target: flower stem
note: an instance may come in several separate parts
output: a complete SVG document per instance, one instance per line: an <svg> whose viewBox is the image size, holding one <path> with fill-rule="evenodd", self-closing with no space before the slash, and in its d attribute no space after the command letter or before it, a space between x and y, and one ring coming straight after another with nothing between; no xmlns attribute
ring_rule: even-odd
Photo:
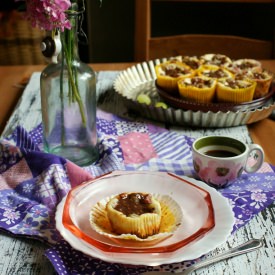
<svg viewBox="0 0 275 275"><path fill-rule="evenodd" d="M61 53L62 55L61 64L62 68L60 74L60 92L61 110L61 125L64 125L64 89L63 85L64 71L64 63L63 52ZM61 144L64 145L65 143L65 131L64 127L61 127Z"/></svg>
<svg viewBox="0 0 275 275"><path fill-rule="evenodd" d="M73 63L72 65L74 46L73 48L74 40L74 34L73 32L69 30L65 30L65 31L68 35L68 36L67 40L62 34L61 37L62 49L63 49L65 56L69 78L69 84L68 82L69 88L69 100L70 102L74 102L76 100L79 106L81 116L83 125L86 125L86 118L83 104L79 91L77 77L77 71L73 72Z"/></svg>

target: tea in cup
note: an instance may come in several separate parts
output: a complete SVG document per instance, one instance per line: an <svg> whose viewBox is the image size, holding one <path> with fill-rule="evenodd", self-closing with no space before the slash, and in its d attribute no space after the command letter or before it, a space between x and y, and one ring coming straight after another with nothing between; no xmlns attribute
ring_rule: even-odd
<svg viewBox="0 0 275 275"><path fill-rule="evenodd" d="M193 162L194 168L196 173L201 180L214 187L218 188L226 186L241 175L243 171L250 173L256 172L262 166L264 159L264 152L261 146L256 144L246 144L236 139L225 136L206 136L196 139L192 146Z"/></svg>

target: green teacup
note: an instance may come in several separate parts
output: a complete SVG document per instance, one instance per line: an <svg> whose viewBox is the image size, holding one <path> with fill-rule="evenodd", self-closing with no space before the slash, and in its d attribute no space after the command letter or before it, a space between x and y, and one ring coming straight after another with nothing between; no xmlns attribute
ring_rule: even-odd
<svg viewBox="0 0 275 275"><path fill-rule="evenodd" d="M217 188L226 186L241 175L243 171L250 173L256 172L262 166L264 159L264 152L261 146L256 144L250 144L248 145L234 138L223 136L207 136L195 140L192 146L193 160L194 169L200 179L208 184Z"/></svg>

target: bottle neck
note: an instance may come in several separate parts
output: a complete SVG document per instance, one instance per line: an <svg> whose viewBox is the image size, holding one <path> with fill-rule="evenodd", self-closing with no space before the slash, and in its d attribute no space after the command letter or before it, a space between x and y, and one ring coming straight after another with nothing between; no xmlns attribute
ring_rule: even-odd
<svg viewBox="0 0 275 275"><path fill-rule="evenodd" d="M64 31L60 33L60 37L62 48L61 52L59 56L59 60L63 60L64 62L68 64L73 61L79 61L78 44L78 29L79 13L69 13L68 16L68 21L69 19L71 25L71 29L64 29Z"/></svg>

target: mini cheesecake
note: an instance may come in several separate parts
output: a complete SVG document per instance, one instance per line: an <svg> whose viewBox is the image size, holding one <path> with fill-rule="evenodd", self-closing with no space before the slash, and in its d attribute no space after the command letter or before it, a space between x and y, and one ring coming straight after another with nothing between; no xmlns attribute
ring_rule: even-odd
<svg viewBox="0 0 275 275"><path fill-rule="evenodd" d="M262 66L260 61L253 59L239 59L232 62L232 66L230 67L226 67L235 73L238 73L245 72L253 70L254 71L260 71L262 70Z"/></svg>
<svg viewBox="0 0 275 275"><path fill-rule="evenodd" d="M155 244L173 235L182 222L183 214L180 205L170 196L163 194L153 194L141 192L125 192L119 194L113 195L109 197L103 198L93 205L90 211L89 220L91 226L97 233L112 239L118 242L139 242L138 246L146 246Z"/></svg>
<svg viewBox="0 0 275 275"><path fill-rule="evenodd" d="M209 78L222 79L232 77L233 75L231 72L224 68L214 65L205 65L201 66L197 73L200 76L204 76Z"/></svg>
<svg viewBox="0 0 275 275"><path fill-rule="evenodd" d="M160 203L150 194L146 193L122 193L117 195L108 202L106 206L106 211L113 230L116 234L133 234L137 236L142 239L147 238L147 237L158 233L160 228L161 218L162 215Z"/></svg>
<svg viewBox="0 0 275 275"><path fill-rule="evenodd" d="M214 98L215 95L216 79L204 77L205 76L197 76L195 77L182 79L178 82L179 92L180 95L183 99L192 101L200 103L206 103L211 102Z"/></svg>
<svg viewBox="0 0 275 275"><path fill-rule="evenodd" d="M256 86L254 94L253 99L257 99L262 97L266 95L269 91L269 89L271 85L273 79L273 75L267 71L265 70L259 71L255 70L257 71L249 71L246 75L246 77L250 80L255 81L257 85Z"/></svg>
<svg viewBox="0 0 275 275"><path fill-rule="evenodd" d="M155 66L155 68L157 79L156 81L158 86L162 88L166 91L173 93L178 93L178 88L177 83L180 79L194 75L194 71L190 67L183 63L176 60L172 60Z"/></svg>
<svg viewBox="0 0 275 275"><path fill-rule="evenodd" d="M192 69L194 70L198 70L202 64L201 60L196 56L182 56L182 63L186 64L188 66Z"/></svg>
<svg viewBox="0 0 275 275"><path fill-rule="evenodd" d="M256 86L256 81L240 80L233 78L228 78L226 79L221 79L217 81L216 92L217 101L220 102L240 103L244 102L248 102L252 100L253 98Z"/></svg>
<svg viewBox="0 0 275 275"><path fill-rule="evenodd" d="M201 56L200 59L203 64L213 65L220 66L222 67L227 66L232 63L232 61L228 56L221 54L216 54L210 53Z"/></svg>
<svg viewBox="0 0 275 275"><path fill-rule="evenodd" d="M178 55L180 56L171 57L169 60L169 62L175 62L177 61L182 63L188 66L193 70L197 70L202 64L202 61L196 56L186 56Z"/></svg>

